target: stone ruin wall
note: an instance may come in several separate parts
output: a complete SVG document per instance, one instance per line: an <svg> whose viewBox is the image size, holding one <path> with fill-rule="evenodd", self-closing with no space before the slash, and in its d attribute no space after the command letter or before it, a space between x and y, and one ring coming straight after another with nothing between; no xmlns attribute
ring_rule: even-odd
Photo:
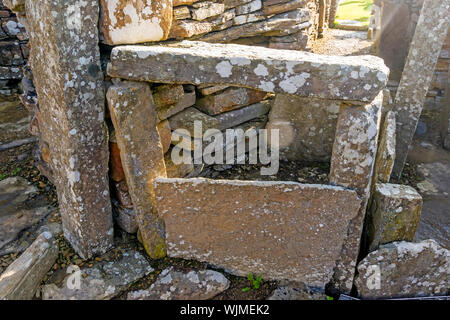
<svg viewBox="0 0 450 320"><path fill-rule="evenodd" d="M420 14L424 0L404 0L400 1L386 0L377 0L378 4L383 8L381 21L382 25L381 29L380 42L378 46L378 55L383 58L391 71L388 87L393 98L395 96L409 50L410 44L412 40ZM416 135L423 137L428 141L437 145L442 145L449 150L450 147L450 135L448 132L450 118L448 109L449 102L446 96L448 89L448 84L450 65L450 30L449 30L436 66L433 78L429 88Z"/></svg>
<svg viewBox="0 0 450 320"><path fill-rule="evenodd" d="M16 15L6 7L4 3L0 0L0 94L9 95L17 92L17 86L23 76L23 67L27 62L29 54L29 49L27 44L28 38L24 27L19 21Z"/></svg>
<svg viewBox="0 0 450 320"><path fill-rule="evenodd" d="M154 187L163 201L158 203L158 211L167 212L167 206L179 208L180 203L166 196L175 194L177 183L187 184L187 190L210 189L210 184L196 180L169 180L189 175L195 168L191 165L174 166L168 155L173 146L170 140L171 132L178 128L188 129L193 120L200 120L205 128L271 128L283 123L281 140L291 142L282 148L282 157L292 160L331 161L330 182L336 186L308 186L295 183L293 189L301 195L287 194L307 203L309 191L325 209L339 207L337 194L342 193L352 199L352 211L337 222L335 246L317 246L333 251L327 269L317 273L314 283L323 286L333 276L334 287L343 292L349 292L352 286L366 208L372 187L377 181L387 183L392 169L392 146L382 139L392 138L392 132L381 137L380 168L374 170L381 124L389 128L395 127L382 109L387 109L383 94L389 72L380 59L363 57L325 57L294 51L265 51L254 46L282 49L307 49L309 41L318 36L320 27L326 26L327 1L221 1L175 2L170 16L162 0L153 10L166 18L148 40L165 46L123 47L123 33L117 33L117 26L134 28L133 23L115 13L107 18L103 10L99 23L103 34L99 50L96 35L98 5L90 2L80 9L86 18L80 21L80 28L73 24L72 7L60 0L44 0L38 4L27 0L27 25L33 45L31 58L41 105L30 90L23 93L22 100L35 115L40 154L39 169L53 180L57 188L65 236L83 258L106 251L112 243L111 197L116 223L128 232L138 231L150 257L162 257L166 251L164 224L155 212ZM279 196L280 188L285 192L293 186L282 183L257 185L241 182L256 199L260 188ZM172 254L187 258L181 243L170 242L168 250ZM214 46L203 42L219 42L251 45L254 47ZM167 215L166 222L175 219L170 226L174 231L185 223ZM216 182L218 190L233 191L235 186ZM186 55L172 55L171 48L186 50ZM145 39L129 37L125 42L138 43ZM59 10L53 15L44 14L54 6ZM63 63L56 58L58 49L65 58ZM296 260L292 275L300 274ZM205 41L201 42L174 42L183 39ZM170 28L166 17L174 17ZM224 55L218 57L211 53L222 51ZM223 262L227 255L215 258ZM106 94L100 89L105 82ZM283 278L279 272L272 278ZM313 268L323 262L310 264ZM187 200L197 201L194 195ZM65 76L54 77L54 72ZM185 65L199 66L189 69ZM277 68L271 66L275 59Z"/></svg>

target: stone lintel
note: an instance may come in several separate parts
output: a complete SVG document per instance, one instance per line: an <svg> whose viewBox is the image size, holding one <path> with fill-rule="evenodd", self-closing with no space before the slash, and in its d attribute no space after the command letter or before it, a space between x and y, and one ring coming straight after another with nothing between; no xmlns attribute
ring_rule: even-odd
<svg viewBox="0 0 450 320"><path fill-rule="evenodd" d="M166 83L215 84L225 84L246 87L268 92L293 94L305 97L317 97L325 99L371 102L386 85L389 72L382 59L371 56L344 57L326 56L297 51L272 49L232 44L214 44L202 42L183 41L176 44L161 46L118 46L112 50L111 61L108 65L108 74L112 77L117 77L132 80Z"/></svg>

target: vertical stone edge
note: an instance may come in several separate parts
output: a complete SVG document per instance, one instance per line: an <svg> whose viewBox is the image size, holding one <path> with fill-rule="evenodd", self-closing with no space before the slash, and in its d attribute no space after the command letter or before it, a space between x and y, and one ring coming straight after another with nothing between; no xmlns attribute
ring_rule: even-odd
<svg viewBox="0 0 450 320"><path fill-rule="evenodd" d="M107 101L111 116L116 132L116 137L120 152L121 159L134 209L136 213L136 218L139 228L140 237L149 256L155 259L166 256L165 231L164 221L156 215L155 196L153 189L153 179L167 177L161 140L157 128L158 121L150 87L147 83L127 81L123 81L110 87L107 93Z"/></svg>
<svg viewBox="0 0 450 320"><path fill-rule="evenodd" d="M450 0L434 1L436 0L425 0L422 9L411 44L395 99L394 106L394 110L397 115L397 134L396 151L397 155L393 171L393 176L397 178L401 176L408 153L423 107L428 89L432 80L435 67L439 57L443 43L446 37L450 21L450 17L448 13L450 8Z"/></svg>
<svg viewBox="0 0 450 320"><path fill-rule="evenodd" d="M384 94L380 92L373 102L364 106L355 106L342 104L337 126L331 161L330 178L330 184L346 187L356 190L362 202L358 215L350 222L340 257L336 264L335 272L328 287L341 293L349 294L352 288L360 246L364 220L369 196L377 148L381 117L381 108Z"/></svg>
<svg viewBox="0 0 450 320"><path fill-rule="evenodd" d="M29 30L31 49L31 65L39 98L41 113L45 127L41 129L43 139L49 144L53 170L63 224L64 235L81 257L88 258L105 252L113 246L113 227L108 178L108 162L107 133L104 118L104 90L103 75L101 71L98 26L99 6L97 1L85 2L74 0L46 0L38 1L26 0L26 14L30 26Z"/></svg>

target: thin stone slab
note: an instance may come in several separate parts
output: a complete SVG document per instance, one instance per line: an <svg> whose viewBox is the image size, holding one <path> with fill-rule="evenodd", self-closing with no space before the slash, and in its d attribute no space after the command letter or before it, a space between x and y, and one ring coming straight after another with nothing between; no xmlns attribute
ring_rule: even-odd
<svg viewBox="0 0 450 320"><path fill-rule="evenodd" d="M110 87L107 94L107 101L115 131L127 184L136 214L136 218L145 248L152 258L159 258L165 256L164 231L163 223L157 216L154 210L152 181L156 178L166 176L161 140L157 128L157 117L149 85L141 82L124 81Z"/></svg>
<svg viewBox="0 0 450 320"><path fill-rule="evenodd" d="M104 85L100 62L100 54L98 44L98 26L99 5L97 1L63 0L26 0L26 7L31 49L31 66L34 76L33 80L39 99L40 115L45 126L40 127L41 138L49 147L53 180L56 187L65 236L80 256L86 258L103 253L110 249L113 243L113 225L109 190L107 133L104 117Z"/></svg>
<svg viewBox="0 0 450 320"><path fill-rule="evenodd" d="M205 300L210 299L229 288L230 283L228 279L222 274L216 271L210 270L205 270L197 271L193 270L185 271L176 271L173 267L169 267L161 272L158 278L148 289L129 292L127 296L127 300Z"/></svg>
<svg viewBox="0 0 450 320"><path fill-rule="evenodd" d="M393 171L394 176L398 178L401 175L408 153L423 107L430 84L433 78L434 70L440 54L450 23L450 0L434 1L436 0L425 0L422 9L402 75L401 79L394 102L394 110L396 113L397 127L396 152L397 155Z"/></svg>
<svg viewBox="0 0 450 320"><path fill-rule="evenodd" d="M356 264L360 248L360 242L367 205L370 193L373 171L377 149L383 95L381 92L374 101L363 108L359 106L348 106L340 111L336 132L331 161L330 176L330 183L352 189L357 191L362 200L362 204L358 214L349 224L346 238L342 250L341 256L336 268L332 283L332 287L342 293L350 293L352 287Z"/></svg>
<svg viewBox="0 0 450 320"><path fill-rule="evenodd" d="M154 271L144 255L132 249L128 249L120 252L121 258L114 261L102 261L90 267L84 268L78 271L79 281L79 288L71 288L66 284L71 284L71 281L77 283L71 279L77 275L74 273L70 274L64 279L59 286L53 283L43 286L42 295L42 300L108 300L116 296L130 287L136 281Z"/></svg>
<svg viewBox="0 0 450 320"><path fill-rule="evenodd" d="M194 91L192 92L185 92L184 94L177 103L170 105L160 107L156 107L156 109L159 120L164 120L174 115L195 104L196 100L196 95Z"/></svg>
<svg viewBox="0 0 450 320"><path fill-rule="evenodd" d="M24 253L9 266L0 276L0 300L31 300L34 296L37 289L40 283L46 274L54 264L58 256L58 248L52 234L48 232L43 232Z"/></svg>
<svg viewBox="0 0 450 320"><path fill-rule="evenodd" d="M243 123L262 116L268 113L270 109L271 105L271 101L266 100L261 102L244 107L240 109L220 114L215 117L219 122L217 129L222 130L230 128L239 125Z"/></svg>
<svg viewBox="0 0 450 320"><path fill-rule="evenodd" d="M172 0L142 0L138 2L130 0L100 0L101 10L100 23L100 27L103 37L103 42L110 45L129 44L163 40L167 39L172 23Z"/></svg>
<svg viewBox="0 0 450 320"><path fill-rule="evenodd" d="M384 183L377 184L372 198L372 202L369 208L366 219L366 231L364 235L367 239L367 248L369 252L377 249L380 245L396 241L413 241L417 230L421 214L422 204L422 198L418 192L413 188L409 186Z"/></svg>
<svg viewBox="0 0 450 320"><path fill-rule="evenodd" d="M210 84L225 84L246 87L273 93L285 93L308 97L319 97L324 99L345 100L372 101L386 85L389 71L381 59L371 56L343 57L325 56L304 52L288 50L280 50L231 44L214 44L199 42L182 41L181 43L165 46L120 46L113 49L111 55L111 61L108 65L108 74L113 77L118 77L132 80L171 83Z"/></svg>
<svg viewBox="0 0 450 320"><path fill-rule="evenodd" d="M312 286L323 287L330 280L345 237L348 223L358 212L361 203L356 192L339 187L320 185L304 185L292 182L265 182L212 180L198 179L155 179L156 201L159 215L163 218L166 224L166 239L169 256L208 262L237 275L246 276L250 273L262 275L263 279L300 281Z"/></svg>

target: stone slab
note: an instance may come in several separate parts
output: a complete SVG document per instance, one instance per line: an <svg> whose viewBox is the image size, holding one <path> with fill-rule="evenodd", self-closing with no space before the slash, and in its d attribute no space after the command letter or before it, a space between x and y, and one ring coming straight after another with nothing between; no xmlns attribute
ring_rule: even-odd
<svg viewBox="0 0 450 320"><path fill-rule="evenodd" d="M435 67L439 57L450 23L450 0L435 1L433 0L425 0L422 9L410 47L408 55L394 102L394 110L396 113L397 127L396 144L396 159L393 171L393 175L399 179L420 117L429 87L433 77Z"/></svg>
<svg viewBox="0 0 450 320"><path fill-rule="evenodd" d="M278 50L248 46L229 44L212 44L201 42L183 41L177 44L162 46L120 46L113 49L111 55L111 61L108 65L108 74L113 77L119 77L132 80L171 83L210 84L226 84L246 87L273 93L285 93L308 97L317 97L325 99L367 101L372 101L386 85L388 76L388 70L381 59L370 56L346 57L342 56L338 57L324 56L305 52L286 50ZM186 68L187 65L192 66L198 66L198 68Z"/></svg>
<svg viewBox="0 0 450 320"><path fill-rule="evenodd" d="M127 300L205 300L210 299L229 288L230 283L228 279L222 274L216 271L210 270L205 270L197 271L193 270L183 271L176 271L173 267L169 267L161 272L157 280L148 289L135 291L128 293Z"/></svg>
<svg viewBox="0 0 450 320"><path fill-rule="evenodd" d="M100 0L101 11L100 20L100 27L103 37L103 42L110 45L127 44L131 44L154 41L158 41L167 39L172 22L172 0L142 0L138 2L130 0Z"/></svg>
<svg viewBox="0 0 450 320"><path fill-rule="evenodd" d="M433 240L425 240L419 243L403 242L396 242L382 246L378 250L371 253L358 265L358 270L359 274L355 280L355 285L357 289L359 297L366 299L379 299L444 296L449 294L450 251L441 247ZM375 272L379 272L378 283Z"/></svg>
<svg viewBox="0 0 450 320"><path fill-rule="evenodd" d="M104 119L105 110L103 74L101 70L98 42L98 27L99 5L97 1L92 2L77 0L46 0L38 1L26 0L26 9L31 49L30 60L34 83L39 99L40 115L45 126L40 127L41 138L49 146L52 177L58 196L59 207L63 223L64 235L81 257L86 258L103 253L111 248L113 241L113 225L109 191L107 130Z"/></svg>
<svg viewBox="0 0 450 320"><path fill-rule="evenodd" d="M367 248L369 252L377 249L381 245L396 241L413 241L420 220L422 205L422 198L415 189L409 186L384 183L380 183L376 185L366 219L366 231L364 235L367 239Z"/></svg>
<svg viewBox="0 0 450 320"><path fill-rule="evenodd" d="M156 109L159 120L164 120L174 115L195 104L196 100L196 96L195 92L185 92L185 93L180 99L177 103L174 104L161 107L156 107Z"/></svg>
<svg viewBox="0 0 450 320"><path fill-rule="evenodd" d="M344 240L348 223L358 212L361 203L356 192L338 187L319 185L302 185L297 183L212 180L198 179L155 179L156 201L159 215L163 218L166 224L166 239L169 256L204 261L241 276L246 276L250 273L260 275L267 280L279 280L286 279L303 282L314 286L323 287L330 280Z"/></svg>
<svg viewBox="0 0 450 320"><path fill-rule="evenodd" d="M330 184L337 185L356 190L362 200L362 204L359 213L349 224L346 238L342 249L342 253L333 277L332 288L342 293L349 294L352 287L356 264L360 250L363 225L372 182L374 164L376 155L380 123L383 95L381 92L374 101L363 108L359 106L348 106L342 110L339 115L333 148L330 172Z"/></svg>
<svg viewBox="0 0 450 320"><path fill-rule="evenodd" d="M0 276L0 300L31 300L34 296L37 289L40 283L46 274L54 264L58 256L58 248L52 234L48 232L43 232L22 255L13 262Z"/></svg>
<svg viewBox="0 0 450 320"><path fill-rule="evenodd" d="M162 221L158 218L154 209L152 180L156 178L166 176L161 140L157 128L157 118L149 84L137 82L122 81L110 87L107 94L107 101L115 131L127 184L136 214L136 218L145 248L152 258L159 258L165 256L165 247L163 238L164 228Z"/></svg>
<svg viewBox="0 0 450 320"><path fill-rule="evenodd" d="M137 251L129 249L121 252L121 258L114 261L102 261L90 267L79 270L80 281L78 290L70 288L66 285L71 281L70 277L74 277L74 273L68 275L59 286L53 283L43 286L42 295L42 300L108 300L116 296L130 287L136 281L154 271L145 257Z"/></svg>
<svg viewBox="0 0 450 320"><path fill-rule="evenodd" d="M217 129L222 130L237 126L253 119L258 118L268 113L271 107L271 101L266 100L261 102L244 107L243 108L220 114L215 117L219 122Z"/></svg>
<svg viewBox="0 0 450 320"><path fill-rule="evenodd" d="M395 149L396 139L396 123L395 114L390 110L386 115L384 121L383 126L381 130L380 140L377 153L374 171L374 176L375 182L388 183L390 179L394 164L396 155Z"/></svg>

